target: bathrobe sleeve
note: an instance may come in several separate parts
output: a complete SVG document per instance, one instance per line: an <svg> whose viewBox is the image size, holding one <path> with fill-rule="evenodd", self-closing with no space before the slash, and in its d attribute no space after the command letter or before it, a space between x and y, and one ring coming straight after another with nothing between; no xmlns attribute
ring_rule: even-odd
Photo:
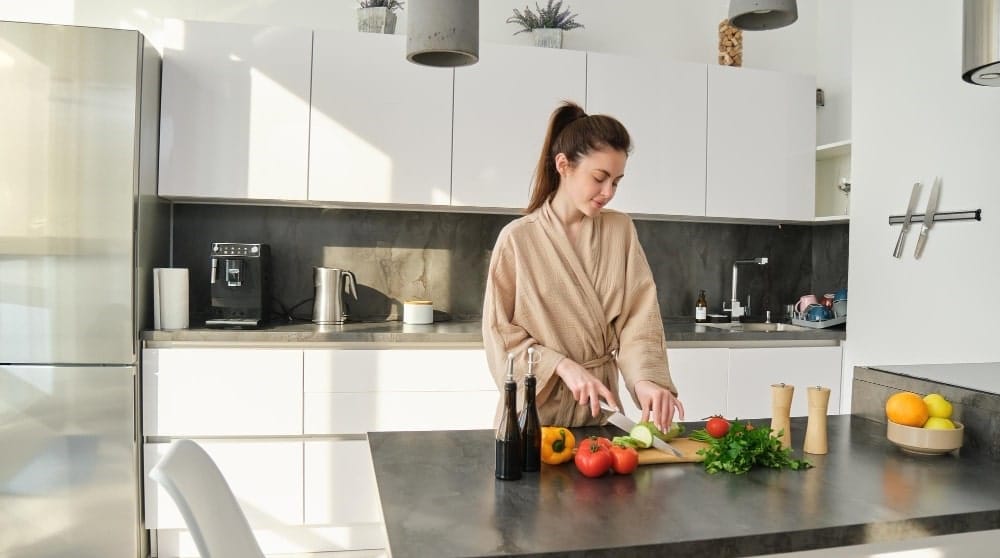
<svg viewBox="0 0 1000 558"><path fill-rule="evenodd" d="M626 252L624 288L621 314L615 319L615 329L619 337L618 365L629 392L638 406L633 386L641 380L650 380L677 395L677 390L670 375L667 357L665 336L657 299L656 288L652 274L632 221L627 219L629 229L625 248Z"/></svg>

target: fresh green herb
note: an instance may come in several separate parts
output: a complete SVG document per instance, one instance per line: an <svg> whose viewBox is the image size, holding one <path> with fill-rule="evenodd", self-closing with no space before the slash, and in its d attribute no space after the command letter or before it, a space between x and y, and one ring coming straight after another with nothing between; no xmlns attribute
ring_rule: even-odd
<svg viewBox="0 0 1000 558"><path fill-rule="evenodd" d="M708 434L706 430L703 428L691 432L688 437L689 439L701 442L710 442L714 440L714 438Z"/></svg>
<svg viewBox="0 0 1000 558"><path fill-rule="evenodd" d="M741 424L734 422L729 432L723 438L704 440L710 444L708 448L700 449L697 453L705 456L704 465L707 472L714 473L722 471L738 474L745 473L756 465L778 469L787 468L798 470L813 467L809 462L791 458L791 449L782 447L780 438L783 430L772 436L772 428L756 427L747 422ZM691 439L696 438L692 432Z"/></svg>

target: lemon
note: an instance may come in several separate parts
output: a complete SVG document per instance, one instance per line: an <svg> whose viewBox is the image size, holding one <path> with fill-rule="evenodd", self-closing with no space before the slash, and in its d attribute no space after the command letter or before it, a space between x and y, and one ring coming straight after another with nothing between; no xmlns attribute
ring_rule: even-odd
<svg viewBox="0 0 1000 558"><path fill-rule="evenodd" d="M954 423L949 418L935 417L933 416L928 419L923 428L930 429L946 430L955 429Z"/></svg>
<svg viewBox="0 0 1000 558"><path fill-rule="evenodd" d="M923 399L927 406L930 417L934 417L948 419L951 417L953 410L952 404L945 399L942 395L935 393L931 393L924 397Z"/></svg>

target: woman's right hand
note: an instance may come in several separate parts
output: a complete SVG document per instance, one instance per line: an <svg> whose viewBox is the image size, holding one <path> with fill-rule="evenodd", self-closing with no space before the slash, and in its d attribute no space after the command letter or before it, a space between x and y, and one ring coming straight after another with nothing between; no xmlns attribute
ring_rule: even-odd
<svg viewBox="0 0 1000 558"><path fill-rule="evenodd" d="M617 397L601 382L597 378L578 363L569 358L563 358L557 365L555 371L572 393L576 401L581 405L590 405L592 416L596 418L600 415L600 404L602 399L607 402L616 409L621 409Z"/></svg>

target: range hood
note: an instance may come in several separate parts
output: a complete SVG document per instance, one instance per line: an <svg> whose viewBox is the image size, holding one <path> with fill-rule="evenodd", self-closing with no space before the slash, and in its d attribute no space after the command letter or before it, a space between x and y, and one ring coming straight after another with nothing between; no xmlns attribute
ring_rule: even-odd
<svg viewBox="0 0 1000 558"><path fill-rule="evenodd" d="M1000 87L1000 0L964 0L963 35L963 80L976 85Z"/></svg>

